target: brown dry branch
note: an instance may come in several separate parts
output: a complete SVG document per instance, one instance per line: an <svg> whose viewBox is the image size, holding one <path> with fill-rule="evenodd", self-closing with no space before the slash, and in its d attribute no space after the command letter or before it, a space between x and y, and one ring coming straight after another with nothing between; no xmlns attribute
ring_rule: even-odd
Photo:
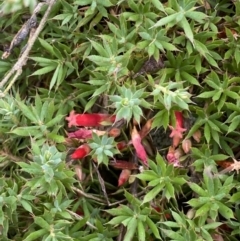
<svg viewBox="0 0 240 241"><path fill-rule="evenodd" d="M81 220L84 218L82 216L78 215L78 214L71 211L72 210L67 210L69 214L70 214L76 218L74 219ZM97 229L94 225L87 221L86 224L91 228L97 230Z"/></svg>
<svg viewBox="0 0 240 241"><path fill-rule="evenodd" d="M137 197L138 191L138 189L137 191L139 183L137 178L136 177L130 187L130 192L133 196ZM136 154L136 152L134 152L133 159L130 161L136 165L138 165L138 158ZM138 174L138 170L133 170L132 173L132 175L134 175Z"/></svg>
<svg viewBox="0 0 240 241"><path fill-rule="evenodd" d="M8 152L4 151L0 151L0 156L5 157L13 161L14 162L19 162L23 161L26 162L26 160L22 157L18 157L13 155Z"/></svg>
<svg viewBox="0 0 240 241"><path fill-rule="evenodd" d="M139 183L137 178L136 177L130 187L130 192L133 196L137 197L138 195L138 185ZM118 234L117 241L123 241L124 239L125 233L126 235L127 228L121 224L120 229L119 236ZM138 158L136 154L136 153L135 151L132 159L131 162L136 165L138 165ZM137 170L133 170L132 174L137 174L138 172Z"/></svg>
<svg viewBox="0 0 240 241"><path fill-rule="evenodd" d="M99 182L101 186L102 190L103 193L105 198L108 205L110 204L106 190L105 185L103 178L102 178L100 173L98 169L98 166L93 163L95 169L97 173Z"/></svg>
<svg viewBox="0 0 240 241"><path fill-rule="evenodd" d="M124 225L123 227L123 224L121 224L120 229L119 236L118 234L117 241L123 241L124 239L125 234L126 234L127 229Z"/></svg>
<svg viewBox="0 0 240 241"><path fill-rule="evenodd" d="M11 53L12 53L13 49L21 44L27 37L33 28L36 28L37 24L37 18L36 13L41 10L42 3L40 4L38 4L36 9L37 9L28 20L21 28L15 36L11 42L11 43L8 49L3 53L2 58L3 59L4 59L8 58ZM23 51L20 52L23 53Z"/></svg>
<svg viewBox="0 0 240 241"><path fill-rule="evenodd" d="M29 37L26 49L25 50L19 58L12 68L5 76L0 83L0 89L2 89L4 85L8 82L12 75L14 75L11 81L8 86L4 91L5 92L0 91L0 97L3 97L15 82L20 75L21 75L23 66L26 64L29 54L33 46L39 35L43 29L50 13L56 1L57 0L49 0L48 2L44 3L39 3L36 7L33 14L35 14L40 11L41 7L47 3L48 7L35 32ZM18 32L17 36L20 33ZM13 38L16 39L16 38L17 37Z"/></svg>
<svg viewBox="0 0 240 241"><path fill-rule="evenodd" d="M86 197L84 198L88 198L96 201L100 203L99 204L105 205L106 203L104 200L93 195L85 193L85 192L75 187L72 188L72 189L81 196Z"/></svg>

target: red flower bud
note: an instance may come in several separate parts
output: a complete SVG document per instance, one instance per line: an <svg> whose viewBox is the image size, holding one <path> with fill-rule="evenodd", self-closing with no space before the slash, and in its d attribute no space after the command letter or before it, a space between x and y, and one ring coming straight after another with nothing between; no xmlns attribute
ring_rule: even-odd
<svg viewBox="0 0 240 241"><path fill-rule="evenodd" d="M87 145L89 144L84 144L82 145L78 148L71 154L71 158L74 159L79 159L83 158L89 154L91 150L89 146Z"/></svg>
<svg viewBox="0 0 240 241"><path fill-rule="evenodd" d="M121 186L127 182L131 174L131 171L127 169L126 169L122 170L122 171L119 177L118 182L118 186Z"/></svg>
<svg viewBox="0 0 240 241"><path fill-rule="evenodd" d="M170 163L174 162L175 158L175 154L174 156L175 152L175 148L171 146L170 146L166 157L169 163L170 161Z"/></svg>
<svg viewBox="0 0 240 241"><path fill-rule="evenodd" d="M185 127L184 129L183 126L183 117L181 112L177 111L175 111L176 125L175 127L171 126L168 127L170 128L172 132L171 131L170 137L173 138L173 146L176 147L179 145L180 141L183 137L182 133L186 131Z"/></svg>
<svg viewBox="0 0 240 241"><path fill-rule="evenodd" d="M147 137L147 135L150 131L152 126L153 120L154 119L151 119L147 121L143 127L139 132L139 134L142 140L146 135Z"/></svg>
<svg viewBox="0 0 240 241"><path fill-rule="evenodd" d="M145 150L141 142L141 138L135 126L134 127L131 134L132 143L136 151L136 154L139 159L142 160L145 165L148 165L147 159L147 155Z"/></svg>
<svg viewBox="0 0 240 241"><path fill-rule="evenodd" d="M107 132L103 131L95 130L89 130L82 128L80 128L80 129L74 132L70 133L68 133L68 138L74 138L83 139L87 139L92 138L92 133L96 133L99 136L103 135Z"/></svg>
<svg viewBox="0 0 240 241"><path fill-rule="evenodd" d="M122 150L128 146L126 142L124 141L120 141L122 142L118 142L117 145L118 150Z"/></svg>
<svg viewBox="0 0 240 241"><path fill-rule="evenodd" d="M166 219L170 219L171 217L171 215L170 214L165 212L164 214L162 210L162 208L160 206L152 205L151 206L155 211L159 213L163 213L163 216L164 215Z"/></svg>
<svg viewBox="0 0 240 241"><path fill-rule="evenodd" d="M138 169L138 165L137 164L126 161L120 160L114 160L116 161L112 161L108 164L110 165L117 169L125 169L132 170L136 170Z"/></svg>
<svg viewBox="0 0 240 241"><path fill-rule="evenodd" d="M79 165L75 165L75 170L77 178L78 176L79 181L83 182L81 181L83 181L85 177L85 173L83 173L82 167Z"/></svg>
<svg viewBox="0 0 240 241"><path fill-rule="evenodd" d="M195 131L195 132L192 137L193 137L193 138L198 144L201 140L201 135L202 135L200 130L199 130Z"/></svg>
<svg viewBox="0 0 240 241"><path fill-rule="evenodd" d="M114 137L114 138L119 136L121 132L120 129L116 128L111 128L113 129L109 130L108 135L112 137Z"/></svg>
<svg viewBox="0 0 240 241"><path fill-rule="evenodd" d="M71 111L69 116L65 118L68 122L68 127L75 126L83 126L88 127L97 126L101 126L102 123L108 123L108 122L112 123L115 121L116 117L115 115L102 114L98 113L90 114L75 114L75 112L73 111Z"/></svg>
<svg viewBox="0 0 240 241"><path fill-rule="evenodd" d="M170 146L169 149L167 156L168 157L166 157L169 163L173 164L174 167L181 167L180 160L180 158L183 154L182 150L178 148L178 149L173 148L175 147Z"/></svg>
<svg viewBox="0 0 240 241"><path fill-rule="evenodd" d="M184 139L182 143L182 148L186 154L189 153L192 147L192 143L190 139Z"/></svg>

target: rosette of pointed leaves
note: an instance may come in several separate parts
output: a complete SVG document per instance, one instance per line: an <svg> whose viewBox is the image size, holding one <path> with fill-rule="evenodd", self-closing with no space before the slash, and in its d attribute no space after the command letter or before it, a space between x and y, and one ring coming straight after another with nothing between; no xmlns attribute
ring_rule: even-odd
<svg viewBox="0 0 240 241"><path fill-rule="evenodd" d="M160 239L159 231L156 225L149 216L151 212L151 209L148 204L142 205L142 202L138 199L126 191L125 192L125 196L131 207L126 205L122 205L117 208L114 208L106 211L115 217L108 222L108 224L116 226L122 224L126 227L127 230L124 236L124 240L129 241L137 234L138 240L142 241L149 240L151 239L149 238L154 236L159 239Z"/></svg>
<svg viewBox="0 0 240 241"><path fill-rule="evenodd" d="M121 95L112 95L109 97L111 101L116 109L115 111L116 115L116 121L117 121L123 118L127 120L128 123L130 121L132 117L138 122L136 123L140 123L140 117L143 116L142 108L141 110L140 106L147 108L149 108L152 106L143 98L147 95L144 93L144 89L134 90L134 91L129 88L127 88L125 86L119 87L118 86L118 90L120 94Z"/></svg>
<svg viewBox="0 0 240 241"><path fill-rule="evenodd" d="M114 155L120 153L117 148L113 137L108 137L107 135L99 136L94 133L93 132L93 137L91 141L90 139L89 146L92 150L90 153L95 161L96 159L98 163L99 164L104 163L102 164L108 165L109 161L109 157L113 158Z"/></svg>
<svg viewBox="0 0 240 241"><path fill-rule="evenodd" d="M144 198L143 203L146 203L154 199L157 195L161 194L167 198L169 201L171 198L175 199L176 197L176 193L180 192L182 187L186 182L186 176L180 174L178 169L174 168L174 166L172 165L167 165L164 161L162 157L158 154L156 158L156 163L152 162L154 161L149 161L149 164L150 170L145 170L141 173L137 175L137 179L138 178L144 181L148 181L148 188L152 189L146 194Z"/></svg>

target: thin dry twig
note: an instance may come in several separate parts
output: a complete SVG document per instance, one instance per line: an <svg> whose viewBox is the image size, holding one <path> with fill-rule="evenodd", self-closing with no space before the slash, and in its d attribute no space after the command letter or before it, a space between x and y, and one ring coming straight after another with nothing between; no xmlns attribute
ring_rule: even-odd
<svg viewBox="0 0 240 241"><path fill-rule="evenodd" d="M138 192L137 188L138 190L138 185L139 183L137 178L136 177L130 187L130 193L136 197L137 197ZM137 165L138 165L138 158L136 154L136 152L134 152L133 158L132 162ZM133 170L132 175L134 175L138 173L138 170Z"/></svg>
<svg viewBox="0 0 240 241"><path fill-rule="evenodd" d="M101 186L103 193L108 205L110 204L106 190L103 178L101 176L100 172L98 171L98 167L93 163L98 176L99 182Z"/></svg>
<svg viewBox="0 0 240 241"><path fill-rule="evenodd" d="M76 192L84 197L94 200L103 204L106 204L103 199L101 199L90 194L88 194L81 190L75 187L71 188Z"/></svg>
<svg viewBox="0 0 240 241"><path fill-rule="evenodd" d="M15 162L18 162L25 161L25 159L21 157L22 158L13 155L5 151L0 151L0 156L3 156L10 159L11 160Z"/></svg>
<svg viewBox="0 0 240 241"><path fill-rule="evenodd" d="M11 87L19 76L21 75L23 66L26 64L29 54L33 46L39 35L44 27L50 13L56 1L57 0L49 0L49 1L45 3L41 3L41 5L39 5L38 4L35 10L36 12L36 9L39 11L39 6L42 7L43 4L48 4L48 7L44 15L39 24L39 25L34 33L28 40L27 46L23 53L18 60L11 69L2 80L0 83L0 89L2 89L4 85L8 82L12 75L15 73L15 75L9 85L4 92L5 93L0 93L0 97L3 97L6 93Z"/></svg>
<svg viewBox="0 0 240 241"><path fill-rule="evenodd" d="M137 188L138 190L138 185L139 183L137 178L136 177L134 181L131 185L130 188L130 192L133 196L137 197L138 195ZM121 224L120 229L119 236L118 234L117 241L123 241L127 230L127 228ZM132 158L131 162L137 165L138 163L138 159L136 153L137 152L134 152L133 159ZM132 174L137 174L138 172L137 170L133 170Z"/></svg>
<svg viewBox="0 0 240 241"><path fill-rule="evenodd" d="M114 206L118 206L118 205L123 203L127 203L127 199L125 197L125 199L112 203L111 203L108 205L109 207ZM136 197L140 197L144 195L145 193L145 189L144 191L138 192L136 196Z"/></svg>
<svg viewBox="0 0 240 241"><path fill-rule="evenodd" d="M69 214L70 214L76 218L77 220L81 220L84 218L82 217L76 213L72 212L71 210L67 210ZM91 228L97 230L97 228L89 222L87 220L86 224Z"/></svg>
<svg viewBox="0 0 240 241"><path fill-rule="evenodd" d="M32 29L35 29L37 25L37 13L40 11L43 4L44 3L39 3L35 9L32 15L28 20L21 28L18 32L14 37L11 42L9 48L3 53L2 58L3 59L5 59L9 57L15 47L19 46L28 36L31 31L32 33ZM27 47L24 47L21 52L20 55L21 55L26 48Z"/></svg>
<svg viewBox="0 0 240 241"><path fill-rule="evenodd" d="M127 229L124 225L123 227L123 224L121 224L120 229L119 236L118 234L117 241L123 241L124 239L125 234L126 234Z"/></svg>

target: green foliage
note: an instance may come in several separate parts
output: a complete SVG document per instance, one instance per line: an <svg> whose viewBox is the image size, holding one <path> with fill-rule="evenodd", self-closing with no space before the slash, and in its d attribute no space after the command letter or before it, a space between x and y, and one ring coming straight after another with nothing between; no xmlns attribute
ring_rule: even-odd
<svg viewBox="0 0 240 241"><path fill-rule="evenodd" d="M127 229L127 231L124 237L124 240L128 241L132 240L136 232L138 236L138 240L147 240L150 234L152 233L156 238L160 238L158 228L150 218L149 216L151 212L151 210L148 206L150 205L142 205L142 202L127 192L125 192L125 196L127 200L131 205L130 207L129 207L125 205L121 205L120 207L108 210L107 212L115 216L108 224L113 225L118 225L122 223ZM150 228L148 232L146 232L146 228Z"/></svg>
<svg viewBox="0 0 240 241"><path fill-rule="evenodd" d="M163 84L167 86L166 87L161 85L155 85L155 87L152 93L152 94L154 97L154 103L159 102L164 105L165 109L169 111L172 107L174 104L178 106L183 109L188 109L188 103L191 103L190 97L191 95L185 90L187 89L181 89L181 83L178 83L170 82L167 84Z"/></svg>
<svg viewBox="0 0 240 241"><path fill-rule="evenodd" d="M65 187L70 187L74 180L73 178L72 180L73 174L71 171L65 170L65 166L63 162L64 158L63 153L59 153L55 146L50 146L44 145L40 151L39 146L34 142L32 148L33 152L33 161L29 164L22 162L18 162L18 165L20 165L22 171L26 172L32 176L30 181L28 181L27 186L30 187L31 191L38 195L46 192L50 195L56 196L59 191L66 194L66 190Z"/></svg>
<svg viewBox="0 0 240 241"><path fill-rule="evenodd" d="M89 144L89 145L92 150L90 154L93 158L97 159L98 164L100 164L102 163L106 165L107 166L109 162L109 157L113 158L114 155L119 153L119 152L115 146L114 139L113 137L108 138L105 134L103 137L101 137L97 136L94 132L93 137L93 138Z"/></svg>
<svg viewBox="0 0 240 241"><path fill-rule="evenodd" d="M10 13L15 12L19 10L20 10L25 7L29 7L31 12L32 12L37 3L37 0L13 0L15 1L9 0L7 0L2 2L1 8L4 14L5 13Z"/></svg>
<svg viewBox="0 0 240 241"><path fill-rule="evenodd" d="M219 212L224 218L229 219L235 218L232 211L227 205L223 204L230 198L229 193L234 186L233 181L233 177L231 176L226 179L223 184L218 178L212 177L210 172L204 174L204 182L201 187L194 183L189 184L191 189L196 193L201 196L197 199L194 198L189 201L188 200L188 204L195 208L196 208L196 212L195 217L205 217L205 218L209 215L210 218L215 221Z"/></svg>
<svg viewBox="0 0 240 241"><path fill-rule="evenodd" d="M213 239L211 235L210 234L217 228L222 224L219 222L213 222L208 224L204 224L204 222L201 218L195 222L187 217L183 213L179 211L178 213L173 211L171 213L173 217L174 221L169 221L163 222L164 227L163 231L167 237L168 237L172 240L177 240L181 241L186 240L188 241L193 240L208 240L213 241Z"/></svg>
<svg viewBox="0 0 240 241"><path fill-rule="evenodd" d="M151 105L142 98L144 93L144 89L140 89L134 92L130 91L132 90L125 87L119 87L118 90L120 94L121 95L114 95L109 97L110 101L114 103L114 107L116 108L116 121L117 121L123 118L127 120L128 123L132 118L132 117L138 122L136 123L140 123L140 117L144 115L142 111L141 106L143 107L150 108Z"/></svg>
<svg viewBox="0 0 240 241"><path fill-rule="evenodd" d="M191 0L171 0L167 1L149 0L57 0L45 25L33 46L21 74L11 87L12 78L0 88L0 236L3 241L42 240L51 241L74 240L111 241L115 240L132 241L157 240L200 241L223 240L236 241L240 239L240 205L239 175L240 101L240 59L239 55L240 45L240 1L212 0L203 1ZM6 53L14 37L29 18L38 2L34 0L0 0L1 31L0 54ZM93 130L92 135L78 139L69 137L69 133L79 131L78 127L67 125L65 118L73 109L77 113L107 113L114 117L113 126L84 126L79 127L83 132ZM21 44L15 47L8 57L0 59L0 75L1 81L15 64L28 40L26 38ZM92 150L81 160L72 160L72 153L83 143ZM175 148L169 127L183 130ZM149 161L142 167L138 159L141 154L145 156L145 150ZM38 26L48 6L44 6L37 14ZM183 123L177 119L176 112L182 113ZM96 130L105 131L103 136L98 136ZM111 135L114 128L118 131L117 136ZM2 97L3 90L9 91ZM157 66L160 60L163 67ZM120 177L125 184L119 182ZM177 159L178 165L173 165ZM93 164L97 159L98 165Z"/></svg>
<svg viewBox="0 0 240 241"><path fill-rule="evenodd" d="M149 165L151 170L147 170L136 176L141 180L145 181L149 181L148 185L149 187L153 187L151 191L148 192L144 198L143 203L145 203L149 202L155 198L158 194L162 195L168 199L169 200L177 195L181 190L181 188L186 181L186 180L183 175L180 174L178 169L174 169L173 165L170 165L166 166L166 164L160 155L157 155L156 159L156 163L150 161Z"/></svg>

